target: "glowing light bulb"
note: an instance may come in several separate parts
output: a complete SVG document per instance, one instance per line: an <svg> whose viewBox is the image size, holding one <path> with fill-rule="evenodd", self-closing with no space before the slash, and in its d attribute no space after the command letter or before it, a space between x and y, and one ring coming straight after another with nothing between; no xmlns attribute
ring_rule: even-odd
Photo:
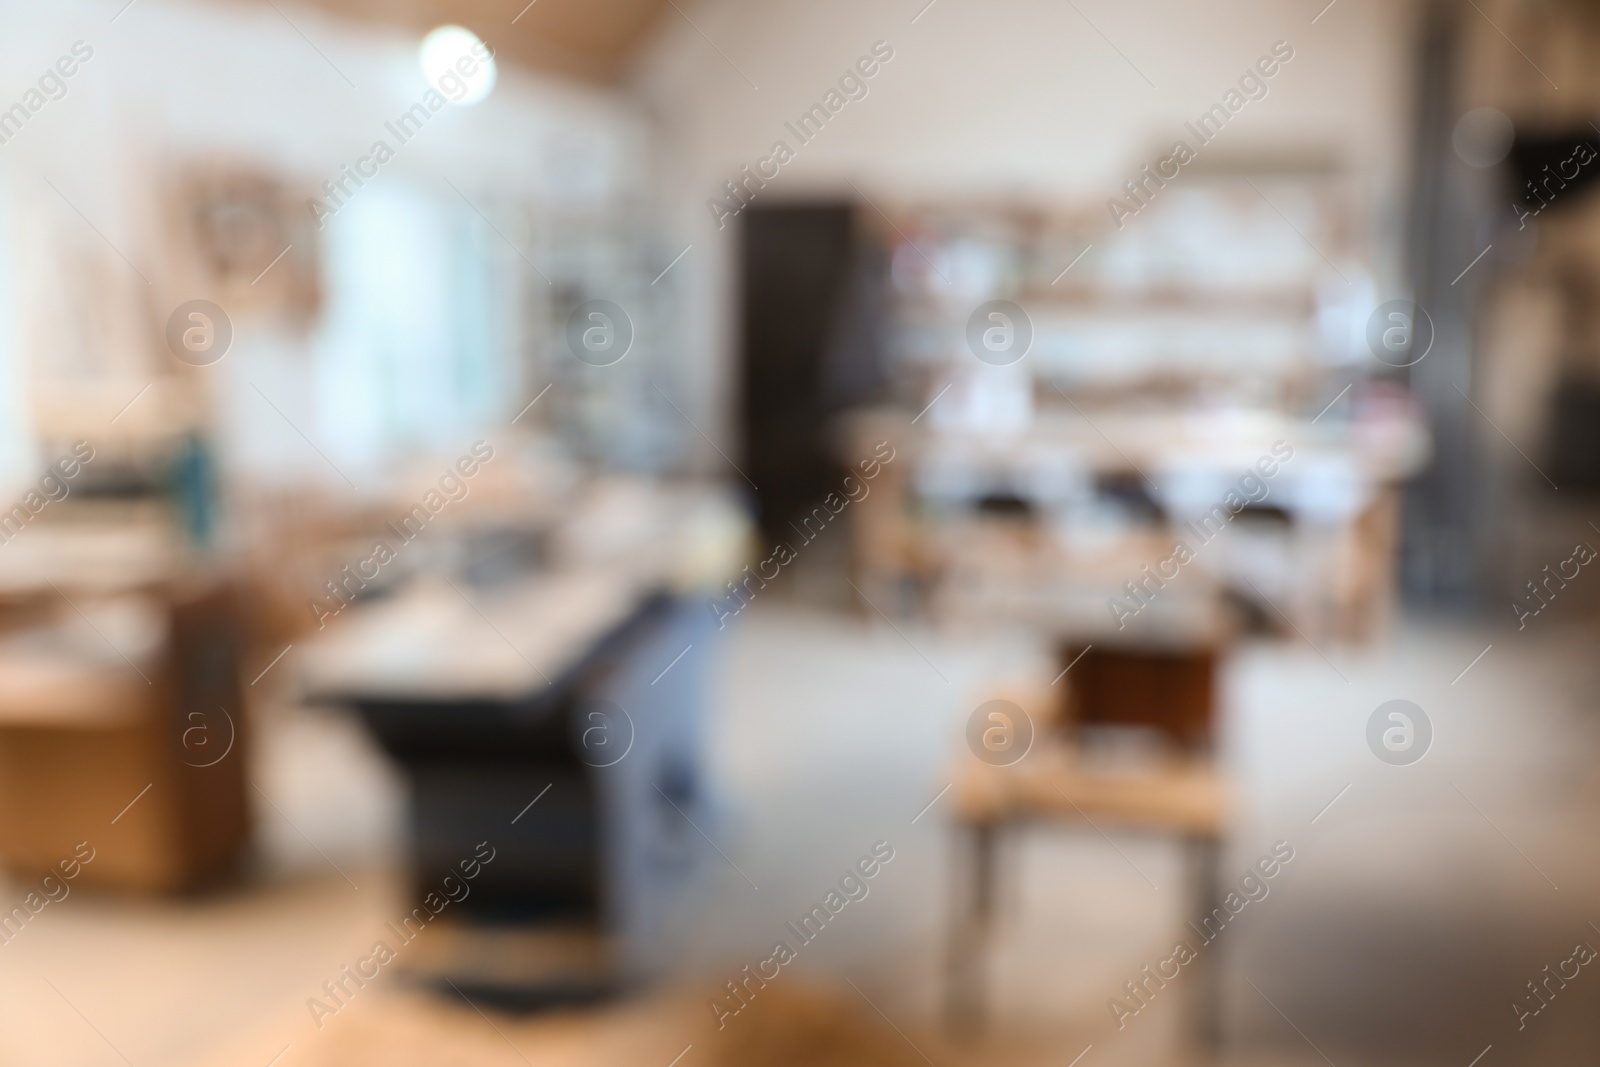
<svg viewBox="0 0 1600 1067"><path fill-rule="evenodd" d="M450 102L459 106L468 106L483 100L493 88L497 77L496 63L490 50L479 37L466 28L455 25L445 25L430 31L421 42L419 60L425 79Z"/></svg>

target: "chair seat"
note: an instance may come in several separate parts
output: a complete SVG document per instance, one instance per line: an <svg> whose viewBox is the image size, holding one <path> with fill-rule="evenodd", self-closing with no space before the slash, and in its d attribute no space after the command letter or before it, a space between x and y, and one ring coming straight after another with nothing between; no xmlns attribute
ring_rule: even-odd
<svg viewBox="0 0 1600 1067"><path fill-rule="evenodd" d="M1216 839L1221 838L1229 805L1229 789L1210 758L1179 757L1135 769L1106 769L1089 764L1077 747L1064 743L1037 745L1021 762L1009 767L993 767L974 759L965 761L957 774L953 790L956 818L973 824L1035 819L1085 819L1125 828Z"/></svg>

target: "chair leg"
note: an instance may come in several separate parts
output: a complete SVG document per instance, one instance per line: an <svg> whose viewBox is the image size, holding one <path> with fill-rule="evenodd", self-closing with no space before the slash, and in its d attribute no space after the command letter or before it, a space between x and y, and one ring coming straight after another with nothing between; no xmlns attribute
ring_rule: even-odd
<svg viewBox="0 0 1600 1067"><path fill-rule="evenodd" d="M997 826L989 821L965 824L955 852L951 939L948 956L946 1023L951 1032L972 1035L982 1030L985 1019L984 970L995 901Z"/></svg>
<svg viewBox="0 0 1600 1067"><path fill-rule="evenodd" d="M1202 1055L1215 1058L1220 1052L1222 1035L1222 970L1216 943L1197 947L1198 955L1190 1009L1193 1037ZM1197 928L1204 931L1204 920L1219 903L1218 885L1221 845L1218 839L1211 837L1194 837L1188 842L1194 910Z"/></svg>

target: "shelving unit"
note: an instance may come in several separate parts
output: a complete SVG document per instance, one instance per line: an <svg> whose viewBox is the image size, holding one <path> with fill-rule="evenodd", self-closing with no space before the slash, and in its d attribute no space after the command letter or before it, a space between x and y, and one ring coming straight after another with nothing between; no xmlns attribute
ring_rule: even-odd
<svg viewBox="0 0 1600 1067"><path fill-rule="evenodd" d="M858 569L871 584L914 588L944 620L1026 621L1069 635L1127 636L1127 630L1203 632L1224 615L1278 629L1357 636L1370 633L1385 615L1397 514L1392 490L1427 454L1426 433L1402 397L1373 379L1382 368L1366 350L1365 322L1376 302L1371 270L1357 246L1348 193L1336 171L1189 175L1114 232L1096 211L952 203L904 208L886 233L893 251L895 395L904 418L883 411L856 424L857 452L867 424L893 424L911 452L900 504L869 510L858 546ZM993 365L969 349L969 319L993 299L1012 302L1017 337L1032 329L1026 353L1008 365ZM1296 456L1248 492L1247 507L1229 510L1228 535L1211 548L1184 525L1216 504L1279 442ZM1198 557L1177 579L1147 585L1149 609L1129 590L1184 540ZM1140 616L1133 624L1110 606L1119 601Z"/></svg>

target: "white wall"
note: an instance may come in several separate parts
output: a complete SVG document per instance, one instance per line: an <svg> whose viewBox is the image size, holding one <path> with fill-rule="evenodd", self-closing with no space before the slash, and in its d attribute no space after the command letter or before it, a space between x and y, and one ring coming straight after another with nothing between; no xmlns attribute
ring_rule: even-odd
<svg viewBox="0 0 1600 1067"><path fill-rule="evenodd" d="M11 210L1 212L0 251L17 286L16 315L0 321L0 412L17 406L24 380L68 380L64 395L85 412L108 408L95 425L174 363L156 339L171 307L194 296L174 274L168 229L173 180L195 164L228 161L257 165L309 198L383 138L398 152L350 202L364 204L382 197L381 188L418 190L457 213L463 208L447 181L488 212L501 205L585 208L636 196L645 183L642 123L627 96L502 68L493 94L475 107L446 106L403 146L385 127L426 93L415 36L337 21L291 2L222 4L172 0L66 0L46 6L24 0L0 0L0 112L22 99L45 71L80 40L94 53L68 81L65 95L42 106L0 149L0 190ZM315 399L304 337L257 336L256 323L240 322L221 377L236 371L270 384L275 365L286 367L276 401L325 449L338 448L347 413ZM306 470L328 476L327 467L246 388L245 397L261 411L260 426L223 421L266 453L306 460ZM27 427L8 417L0 427L0 483L31 478ZM157 413L151 393L116 429ZM336 216L325 223L329 234L354 218ZM97 330L81 324L91 317L105 320Z"/></svg>
<svg viewBox="0 0 1600 1067"><path fill-rule="evenodd" d="M873 198L1018 193L1101 209L1120 184L1233 85L1245 68L1279 39L1289 41L1297 55L1271 82L1268 97L1248 105L1218 138L1216 151L1330 149L1357 175L1371 208L1369 232L1380 279L1392 275L1400 227L1410 110L1411 3L1388 0L1339 0L1312 25L1325 1L1226 0L1200 5L1174 0L1074 0L938 0L918 17L926 0L865 4L856 0L704 0L667 15L664 30L636 74L639 99L653 117L665 163L664 206L692 254L684 260L691 326L703 425L731 451L730 374L735 357L733 226L719 232L705 201L780 138L798 146L783 126L820 99L846 68L882 38L896 55L871 81L867 98L848 104L761 195L769 199L850 192L848 178Z"/></svg>
<svg viewBox="0 0 1600 1067"><path fill-rule="evenodd" d="M428 87L417 64L418 41L409 35L341 22L293 4L220 4L165 0L139 0L118 16L125 0L70 0L45 8L19 0L0 1L0 108L18 100L46 67L80 38L94 48L94 57L71 79L66 97L43 108L0 153L0 166L61 177L63 185L97 203L124 176L101 167L145 159L232 156L257 159L314 187L386 134L383 124L417 101ZM571 190L556 152L558 142L613 137L630 121L631 112L622 96L502 68L496 90L481 104L441 112L447 117L400 151L394 167L414 175L446 175L464 190L558 197ZM597 165L612 188L635 173L639 160L611 158Z"/></svg>

